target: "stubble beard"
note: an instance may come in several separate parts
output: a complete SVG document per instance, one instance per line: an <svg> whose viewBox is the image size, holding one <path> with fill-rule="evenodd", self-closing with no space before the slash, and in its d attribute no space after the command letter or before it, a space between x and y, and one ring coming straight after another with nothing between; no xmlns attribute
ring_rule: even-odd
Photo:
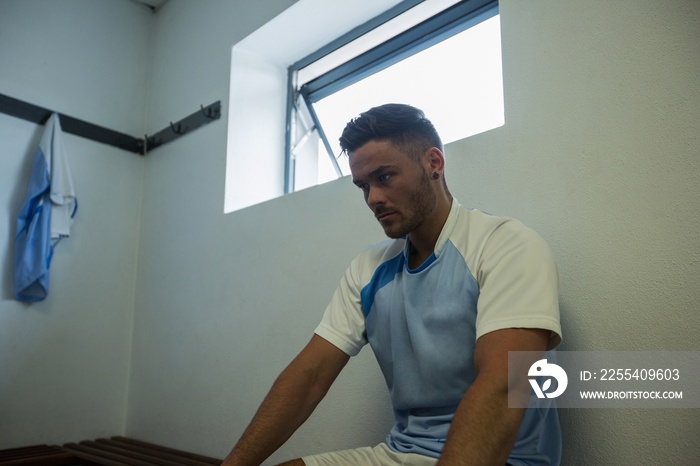
<svg viewBox="0 0 700 466"><path fill-rule="evenodd" d="M396 239L405 237L410 233L420 227L427 217L435 207L437 200L437 196L432 188L430 179L424 169L418 181L418 186L412 192L409 200L410 204L408 212L404 216L405 209L399 212L400 222L394 225L382 225L385 233L389 238Z"/></svg>

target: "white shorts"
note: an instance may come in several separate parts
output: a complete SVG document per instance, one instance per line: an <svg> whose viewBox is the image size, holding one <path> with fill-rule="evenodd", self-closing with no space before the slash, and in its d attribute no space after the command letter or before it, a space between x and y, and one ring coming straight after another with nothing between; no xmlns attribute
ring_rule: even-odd
<svg viewBox="0 0 700 466"><path fill-rule="evenodd" d="M400 465L405 466L433 466L437 463L438 459L416 454L398 453L390 449L386 443L382 443L374 447L366 447L326 453L301 458L307 466L396 466Z"/></svg>

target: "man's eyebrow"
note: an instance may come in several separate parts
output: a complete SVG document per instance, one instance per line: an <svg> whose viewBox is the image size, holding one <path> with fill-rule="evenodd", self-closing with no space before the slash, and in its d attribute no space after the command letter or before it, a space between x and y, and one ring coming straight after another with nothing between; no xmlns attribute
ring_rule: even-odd
<svg viewBox="0 0 700 466"><path fill-rule="evenodd" d="M384 173L384 172L393 168L393 166L389 165L381 165L373 170L367 174L366 178L371 179L376 177ZM363 178L357 179L353 177L353 183L358 186L365 183Z"/></svg>
<svg viewBox="0 0 700 466"><path fill-rule="evenodd" d="M387 165L381 165L371 172L369 174L369 178L374 177L392 168L391 166Z"/></svg>

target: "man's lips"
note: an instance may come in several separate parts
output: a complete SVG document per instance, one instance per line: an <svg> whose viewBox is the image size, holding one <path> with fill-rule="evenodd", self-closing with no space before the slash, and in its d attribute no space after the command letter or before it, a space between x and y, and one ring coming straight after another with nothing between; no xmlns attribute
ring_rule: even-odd
<svg viewBox="0 0 700 466"><path fill-rule="evenodd" d="M379 211L381 212L376 212L375 215L378 221L382 221L390 217L391 216L396 214L396 212L394 211Z"/></svg>

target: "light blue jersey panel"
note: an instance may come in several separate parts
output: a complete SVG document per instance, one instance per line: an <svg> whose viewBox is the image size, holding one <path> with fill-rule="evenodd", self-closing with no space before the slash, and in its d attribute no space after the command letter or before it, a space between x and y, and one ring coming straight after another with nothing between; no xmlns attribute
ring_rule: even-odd
<svg viewBox="0 0 700 466"><path fill-rule="evenodd" d="M532 401L531 406L527 409L519 431L518 437L510 454L507 464L511 466L543 466L558 465L561 457L561 437L559 420L554 399L550 401L549 406L543 408L540 400L536 407Z"/></svg>
<svg viewBox="0 0 700 466"><path fill-rule="evenodd" d="M462 397L475 378L473 351L475 344L476 307L479 293L478 287L462 256L452 244L448 243L438 257L433 256L417 270L409 271L403 252L380 266L371 281L362 291L362 301L366 319L367 338L376 356L390 391L396 422L388 438L389 445L398 451L417 453L437 457L441 450L454 412Z"/></svg>

